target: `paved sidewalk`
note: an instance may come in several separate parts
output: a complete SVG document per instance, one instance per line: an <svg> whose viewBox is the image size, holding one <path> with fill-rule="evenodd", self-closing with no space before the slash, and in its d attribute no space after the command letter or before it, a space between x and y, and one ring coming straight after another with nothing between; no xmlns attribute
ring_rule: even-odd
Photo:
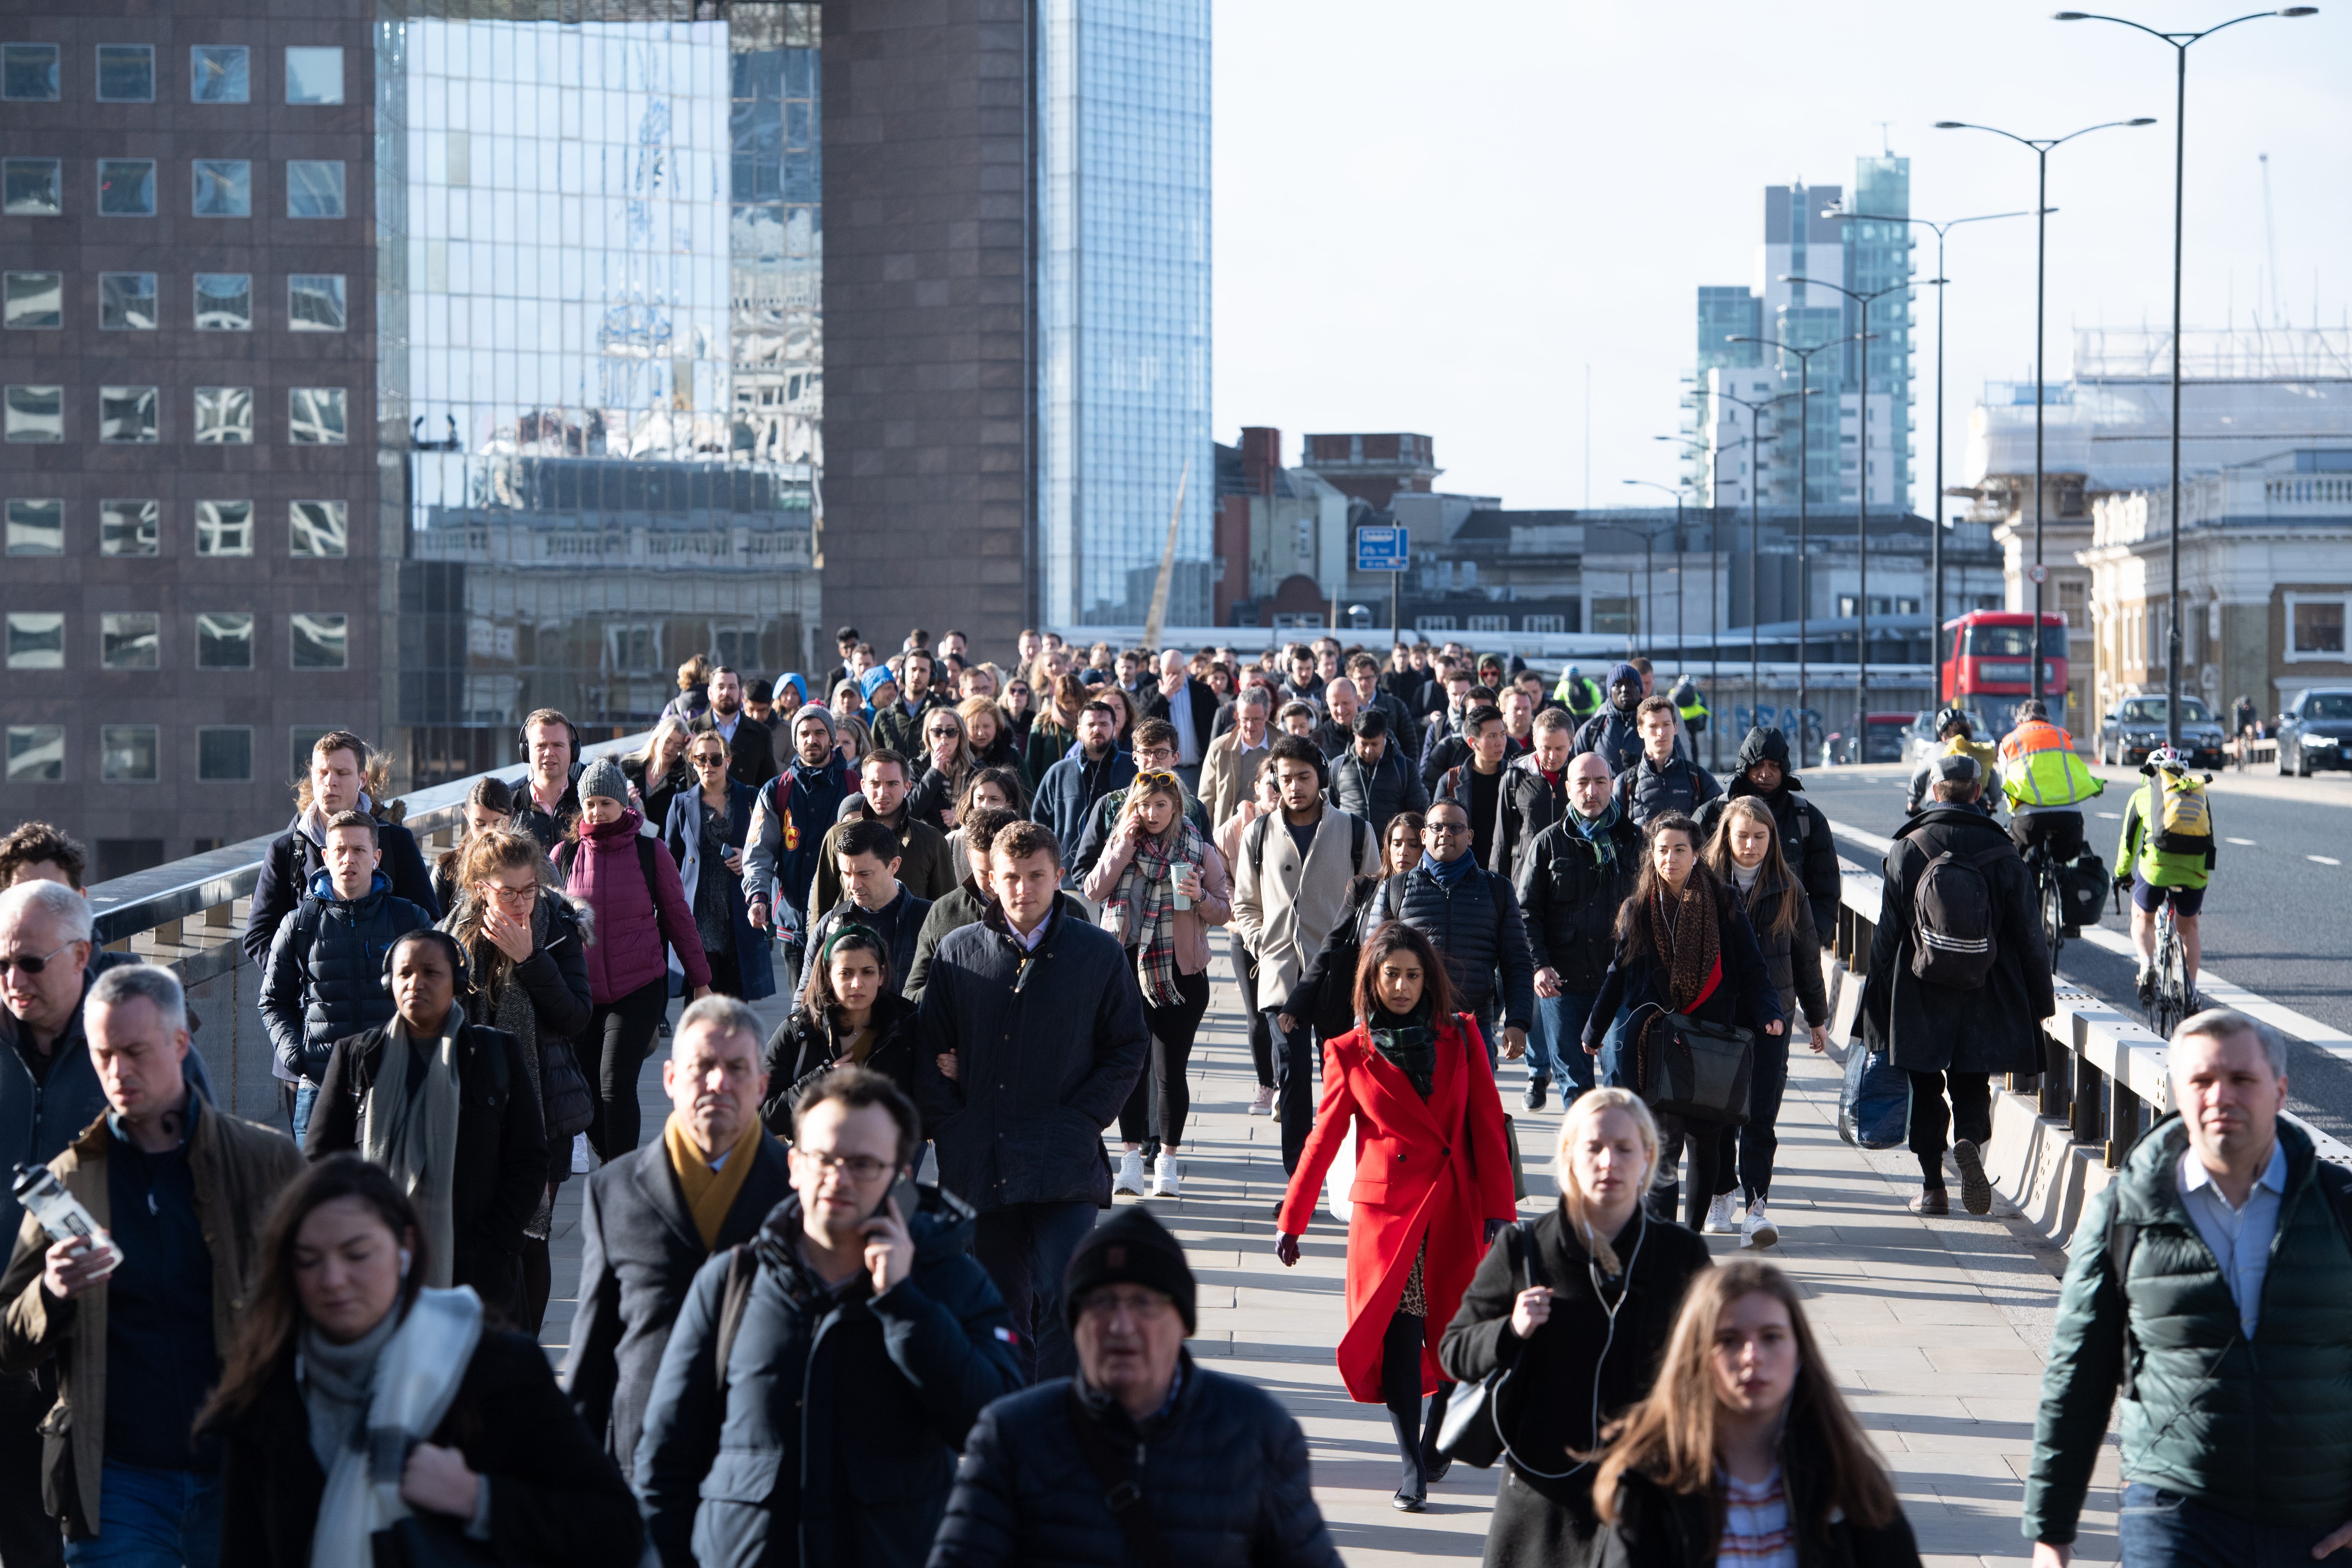
<svg viewBox="0 0 2352 1568"><path fill-rule="evenodd" d="M1902 1207L1916 1183L1906 1153L1864 1153L1835 1136L1836 1064L1799 1049L1780 1121L1781 1142L1773 1207L1784 1241L1768 1256L1800 1279L1842 1387L1885 1456L1929 1563L2014 1563L2029 1555L2017 1525L2055 1280L2053 1258L1995 1218L1920 1222ZM1331 1358L1343 1319L1344 1230L1322 1215L1304 1240L1302 1263L1286 1270L1273 1256L1272 1207L1284 1188L1275 1122L1243 1114L1255 1083L1239 1003L1220 959L1210 1014L1192 1059L1194 1099L1181 1199L1148 1200L1185 1242L1202 1285L1195 1357L1271 1389L1300 1420L1312 1447L1318 1496L1347 1562L1360 1566L1479 1558L1497 1474L1460 1467L1433 1489L1425 1515L1400 1515L1389 1502L1401 1471L1385 1409L1349 1401ZM557 1355L566 1342L578 1276L578 1180L565 1184L556 1210L554 1290L542 1342ZM1535 1213L1553 1197L1549 1156L1559 1124L1557 1101L1544 1113L1519 1110L1523 1068L1504 1066L1505 1106L1516 1118ZM2112 1449L2078 1547L2081 1562L2114 1559ZM644 1079L646 1137L657 1136L662 1113L657 1056ZM1717 1255L1738 1250L1734 1238L1717 1237ZM780 1000L761 1012L780 1018Z"/></svg>

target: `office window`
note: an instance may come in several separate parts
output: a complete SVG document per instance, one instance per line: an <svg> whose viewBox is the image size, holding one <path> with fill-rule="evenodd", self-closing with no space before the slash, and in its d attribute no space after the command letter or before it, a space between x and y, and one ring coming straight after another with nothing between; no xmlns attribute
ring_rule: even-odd
<svg viewBox="0 0 2352 1568"><path fill-rule="evenodd" d="M11 726L6 731L6 778L8 783L54 782L62 780L66 734L64 726Z"/></svg>
<svg viewBox="0 0 2352 1568"><path fill-rule="evenodd" d="M2284 595L2290 634L2284 658L2290 662L2314 659L2341 662L2347 654L2347 598L2340 594L2323 596L2290 593Z"/></svg>
<svg viewBox="0 0 2352 1568"><path fill-rule="evenodd" d="M105 725L101 727L101 778L106 782L154 782L158 777L158 727L150 725Z"/></svg>
<svg viewBox="0 0 2352 1568"><path fill-rule="evenodd" d="M53 272L8 272L5 279L5 315L0 315L8 330L51 330L62 327L62 273Z"/></svg>
<svg viewBox="0 0 2352 1568"><path fill-rule="evenodd" d="M97 97L100 101L127 102L152 101L154 95L154 51L151 45L98 45L97 49Z"/></svg>
<svg viewBox="0 0 2352 1568"><path fill-rule="evenodd" d="M294 160L288 163L288 216L298 218L340 218L345 216L344 184L344 163L340 161L314 161Z"/></svg>
<svg viewBox="0 0 2352 1568"><path fill-rule="evenodd" d="M10 499L6 503L6 554L13 556L58 556L63 554L64 503L61 499Z"/></svg>
<svg viewBox="0 0 2352 1568"><path fill-rule="evenodd" d="M13 670L62 669L65 666L64 648L65 616L56 612L12 612L6 616L6 667Z"/></svg>
<svg viewBox="0 0 2352 1568"><path fill-rule="evenodd" d="M0 212L6 216L58 216L62 211L62 179L60 160L39 158L9 158L0 161Z"/></svg>
<svg viewBox="0 0 2352 1568"><path fill-rule="evenodd" d="M289 392L289 439L295 444L345 444L347 439L345 388L295 388Z"/></svg>
<svg viewBox="0 0 2352 1568"><path fill-rule="evenodd" d="M347 616L338 614L296 614L291 616L291 664L299 669L340 669L347 667Z"/></svg>
<svg viewBox="0 0 2352 1568"><path fill-rule="evenodd" d="M228 444L249 445L254 440L252 389L244 387L198 387L194 395L194 441L198 444Z"/></svg>
<svg viewBox="0 0 2352 1568"><path fill-rule="evenodd" d="M245 160L196 159L192 163L194 216L211 217L244 217L251 216L251 163Z"/></svg>
<svg viewBox="0 0 2352 1568"><path fill-rule="evenodd" d="M289 325L292 331L342 331L346 327L345 280L343 275L293 275L289 278Z"/></svg>
<svg viewBox="0 0 2352 1568"><path fill-rule="evenodd" d="M57 44L11 43L0 47L0 99L23 101L58 101L60 80L59 47Z"/></svg>
<svg viewBox="0 0 2352 1568"><path fill-rule="evenodd" d="M248 500L206 500L196 503L197 552L198 556L250 556L253 552L253 503Z"/></svg>
<svg viewBox="0 0 2352 1568"><path fill-rule="evenodd" d="M101 614L101 667L110 669L152 669L160 667L160 648L159 615L153 612L123 612Z"/></svg>
<svg viewBox="0 0 2352 1568"><path fill-rule="evenodd" d="M160 506L156 500L102 500L100 505L101 554L109 556L155 556L159 553Z"/></svg>
<svg viewBox="0 0 2352 1568"><path fill-rule="evenodd" d="M152 331L158 327L157 277L151 273L100 273L100 329L113 331L128 330Z"/></svg>
<svg viewBox="0 0 2352 1568"><path fill-rule="evenodd" d="M247 48L242 46L212 45L191 47L191 101L201 103L244 103L249 101L249 58Z"/></svg>
<svg viewBox="0 0 2352 1568"><path fill-rule="evenodd" d="M348 553L347 503L338 500L310 500L293 502L290 509L289 553L297 557L345 557Z"/></svg>
<svg viewBox="0 0 2352 1568"><path fill-rule="evenodd" d="M102 443L153 443L159 439L157 420L159 399L157 389L152 386L100 386L100 437Z"/></svg>
<svg viewBox="0 0 2352 1568"><path fill-rule="evenodd" d="M151 159L99 159L99 209L101 216L153 216L155 211L155 162Z"/></svg>
<svg viewBox="0 0 2352 1568"><path fill-rule="evenodd" d="M199 273L194 276L194 326L201 331L250 331L252 326L251 281L250 274Z"/></svg>
<svg viewBox="0 0 2352 1568"><path fill-rule="evenodd" d="M252 779L253 731L248 727L234 726L206 727L197 729L197 778L203 782L247 782Z"/></svg>
<svg viewBox="0 0 2352 1568"><path fill-rule="evenodd" d="M198 644L196 663L200 668L234 669L251 668L253 662L255 616L250 612L225 613L200 613L196 617Z"/></svg>
<svg viewBox="0 0 2352 1568"><path fill-rule="evenodd" d="M5 437L7 442L58 442L63 439L63 386L10 385L5 388Z"/></svg>
<svg viewBox="0 0 2352 1568"><path fill-rule="evenodd" d="M343 50L338 47L289 47L286 48L287 103L300 105L329 105L343 103Z"/></svg>

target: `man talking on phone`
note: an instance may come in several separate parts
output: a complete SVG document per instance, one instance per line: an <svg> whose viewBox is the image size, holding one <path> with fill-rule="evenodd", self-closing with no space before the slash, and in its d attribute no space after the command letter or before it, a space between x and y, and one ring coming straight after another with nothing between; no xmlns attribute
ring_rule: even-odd
<svg viewBox="0 0 2352 1568"><path fill-rule="evenodd" d="M910 1177L923 1142L917 1110L887 1076L847 1066L817 1081L795 1109L790 1194L773 1208L754 1241L715 1256L697 1274L665 1350L635 1454L635 1481L663 1568L718 1563L785 1563L814 1568L923 1562L952 1488L957 1453L983 1406L1021 1386L1009 1316L990 1278L970 1255L972 1211Z"/></svg>

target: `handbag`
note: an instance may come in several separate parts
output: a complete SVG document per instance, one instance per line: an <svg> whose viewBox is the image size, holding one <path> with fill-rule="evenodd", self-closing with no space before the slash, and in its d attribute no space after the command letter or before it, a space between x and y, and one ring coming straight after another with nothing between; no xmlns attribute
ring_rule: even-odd
<svg viewBox="0 0 2352 1568"><path fill-rule="evenodd" d="M1503 1118L1505 1138L1511 1173L1514 1202L1524 1202L1528 1195L1523 1156L1517 1138L1515 1120L1507 1112Z"/></svg>
<svg viewBox="0 0 2352 1568"><path fill-rule="evenodd" d="M1683 1014L1666 1014L1645 1034L1636 1089L1655 1114L1681 1116L1733 1126L1745 1125L1748 1119L1749 1085L1753 1068L1753 1034L1742 1027L1702 1022Z"/></svg>
<svg viewBox="0 0 2352 1568"><path fill-rule="evenodd" d="M500 1561L491 1542L467 1537L461 1523L446 1516L410 1514L373 1533L369 1538L373 1568L497 1568Z"/></svg>
<svg viewBox="0 0 2352 1568"><path fill-rule="evenodd" d="M1498 1390L1516 1363L1500 1364L1475 1386L1456 1388L1439 1429L1435 1446L1440 1455L1481 1468L1491 1467L1506 1449L1497 1410ZM1518 1291L1532 1288L1531 1240L1524 1221L1508 1226L1498 1238L1519 1281Z"/></svg>
<svg viewBox="0 0 2352 1568"><path fill-rule="evenodd" d="M1889 1051L1867 1049L1858 1041L1849 1047L1838 1109L1838 1131L1843 1141L1857 1147L1875 1150L1896 1147L1906 1140L1911 1100L1909 1074L1893 1065Z"/></svg>
<svg viewBox="0 0 2352 1568"><path fill-rule="evenodd" d="M569 1040L542 1038L540 1047L541 1085L546 1132L551 1144L571 1139L588 1129L593 1120L595 1107L592 1092Z"/></svg>
<svg viewBox="0 0 2352 1568"><path fill-rule="evenodd" d="M1357 1144L1359 1133L1351 1123L1329 1168L1325 1184L1325 1205L1333 1220L1344 1226L1351 1222L1352 1205L1349 1196L1357 1165Z"/></svg>

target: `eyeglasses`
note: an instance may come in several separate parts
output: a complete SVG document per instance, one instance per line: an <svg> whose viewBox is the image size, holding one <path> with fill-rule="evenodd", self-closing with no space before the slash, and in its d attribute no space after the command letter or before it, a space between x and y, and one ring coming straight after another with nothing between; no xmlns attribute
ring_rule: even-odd
<svg viewBox="0 0 2352 1568"><path fill-rule="evenodd" d="M1470 829L1466 824L1435 821L1426 821L1423 830L1424 837L1451 836L1469 833Z"/></svg>
<svg viewBox="0 0 2352 1568"><path fill-rule="evenodd" d="M484 885L489 896L503 904L526 902L534 899L538 891L538 884L534 881L520 887L509 887L501 884L490 883Z"/></svg>
<svg viewBox="0 0 2352 1568"><path fill-rule="evenodd" d="M821 1172L842 1172L855 1183L873 1182L895 1168L890 1162L868 1155L838 1155L829 1151L796 1148L794 1152L814 1163Z"/></svg>
<svg viewBox="0 0 2352 1568"><path fill-rule="evenodd" d="M43 972L50 961L75 944L70 940L45 955L16 955L0 954L0 977L5 977L11 964L27 975L37 975Z"/></svg>

